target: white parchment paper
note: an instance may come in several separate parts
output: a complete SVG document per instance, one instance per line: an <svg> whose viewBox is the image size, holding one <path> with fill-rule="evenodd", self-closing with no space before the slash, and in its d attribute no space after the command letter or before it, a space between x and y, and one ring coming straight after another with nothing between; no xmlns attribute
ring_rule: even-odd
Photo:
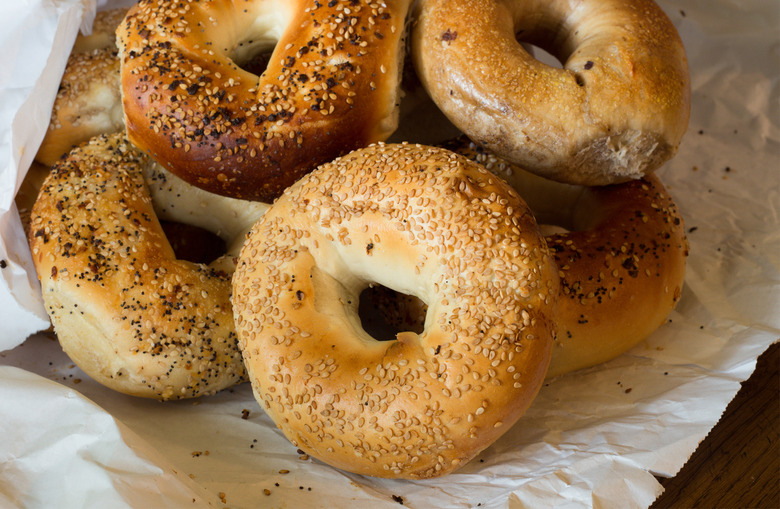
<svg viewBox="0 0 780 509"><path fill-rule="evenodd" d="M283 438L255 402L247 385L196 401L161 403L119 395L93 382L70 362L46 330L48 324L13 199L43 135L64 64L80 25L89 26L95 9L116 4L74 0L4 2L0 27L0 218L0 505L15 507L397 507L401 502L407 507L648 507L662 490L653 475L674 476L713 426L755 365L755 360L780 334L780 3L760 0L660 0L686 44L692 75L693 108L690 126L678 155L658 172L680 206L692 248L682 300L665 325L632 351L604 365L554 379L545 386L527 414L506 435L461 470L445 478L418 482L380 480L347 474L302 456ZM436 114L409 107L397 138L430 143L444 137L449 128Z"/></svg>

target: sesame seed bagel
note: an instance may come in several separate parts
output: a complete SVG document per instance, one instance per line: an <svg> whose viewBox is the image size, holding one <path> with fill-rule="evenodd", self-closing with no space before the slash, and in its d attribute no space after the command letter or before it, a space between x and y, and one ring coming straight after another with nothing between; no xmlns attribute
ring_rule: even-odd
<svg viewBox="0 0 780 509"><path fill-rule="evenodd" d="M652 175L626 183L600 187L585 187L558 183L541 178L503 160L462 137L445 144L447 148L465 156L505 179L528 203L540 224L559 225L571 231L548 233L545 239L554 256L561 282L561 292L558 302L557 335L547 376L551 377L598 364L618 356L636 345L662 325L681 297L689 248L682 219L672 198L657 176Z"/></svg>
<svg viewBox="0 0 780 509"><path fill-rule="evenodd" d="M240 344L256 399L294 446L331 465L355 473L381 477L422 479L446 474L463 465L508 430L527 409L542 384L549 360L558 285L557 270L527 206L505 183L471 161L442 149L421 146L376 144L323 165L283 193L253 229L242 249L234 279L234 309ZM359 293L373 282L419 298L429 306L423 333L401 332L392 341L377 341L362 329L357 309Z"/></svg>
<svg viewBox="0 0 780 509"><path fill-rule="evenodd" d="M124 16L127 9L115 9L96 13L90 35L78 34L67 62L55 100L48 128L35 159L48 167L76 146L97 135L117 132L124 129L124 122L119 81L119 63L115 37L116 28Z"/></svg>
<svg viewBox="0 0 780 509"><path fill-rule="evenodd" d="M264 212L265 206L252 203L235 204L196 189L162 173L146 155L128 143L122 134L96 137L56 162L33 207L29 240L46 307L62 348L85 373L108 387L127 394L163 400L194 397L219 391L244 379L244 371L237 343L230 302L232 262L237 252L229 253L211 267L176 259L160 225L156 211L173 220L190 220L225 236L234 249L241 243L227 236L243 237L244 229L228 225L256 206L255 215L244 220L245 230ZM147 182L151 183L155 200L166 205L155 207Z"/></svg>
<svg viewBox="0 0 780 509"><path fill-rule="evenodd" d="M167 168L194 185L218 194L269 202L307 171L352 149L387 138L397 127L400 78L404 52L403 38L410 0L389 0L381 2L296 0L198 1L142 0L133 7L118 30L124 110L129 139ZM273 48L264 70L252 71L260 54Z"/></svg>
<svg viewBox="0 0 780 509"><path fill-rule="evenodd" d="M690 112L690 87L688 66L682 43L671 21L652 0L511 0L421 0L411 40L416 70L434 102L462 132L497 155L543 177L566 183L585 185L606 185L643 177L674 156L686 130ZM545 49L562 61L562 68L551 67L533 58L517 40Z"/></svg>

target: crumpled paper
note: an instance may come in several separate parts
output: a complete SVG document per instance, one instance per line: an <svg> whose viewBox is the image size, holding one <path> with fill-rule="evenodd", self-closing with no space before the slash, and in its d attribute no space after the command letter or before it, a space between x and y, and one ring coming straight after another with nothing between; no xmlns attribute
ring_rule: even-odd
<svg viewBox="0 0 780 509"><path fill-rule="evenodd" d="M777 30L780 8L775 2L722 0L706 2L660 0L684 40L691 68L693 108L689 130L677 156L658 171L684 216L692 249L682 299L666 324L630 352L606 364L548 381L529 411L507 434L458 472L440 479L413 482L369 478L342 472L298 453L263 414L246 384L202 400L162 403L123 396L97 385L72 364L46 329L48 325L13 198L42 138L65 61L80 26L88 30L96 8L112 7L118 3L69 0L37 1L7 4L0 20L0 188L0 396L0 505L27 507L258 507L467 507L512 508L557 506L576 507L648 507L662 490L654 475L674 476L716 422L754 366L757 357L780 336L780 41ZM449 136L452 129L430 105L405 106L402 129L393 138L430 143Z"/></svg>

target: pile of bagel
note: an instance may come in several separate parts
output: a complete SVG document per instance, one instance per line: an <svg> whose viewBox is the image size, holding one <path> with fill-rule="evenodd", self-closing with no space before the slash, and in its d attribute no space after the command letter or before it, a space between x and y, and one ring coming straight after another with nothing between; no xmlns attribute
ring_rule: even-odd
<svg viewBox="0 0 780 509"><path fill-rule="evenodd" d="M514 425L531 404L545 379L602 363L637 345L664 322L681 297L688 246L678 209L654 171L675 155L688 123L690 95L686 56L672 23L652 0L295 0L141 0L129 10L99 12L91 36L79 35L58 92L48 132L16 202L29 212L26 227L47 310L62 348L83 371L106 386L126 394L163 400L199 397L249 380L258 403L295 447L337 468L371 476L416 479L445 475L462 466ZM385 143L398 128L400 104L415 94L433 103L463 135L434 146L416 144L414 139ZM545 49L560 60L561 68L537 61L527 45ZM379 316L390 335L380 340L365 330ZM216 246L220 253L199 261L190 251ZM168 223L197 226L183 235Z"/></svg>

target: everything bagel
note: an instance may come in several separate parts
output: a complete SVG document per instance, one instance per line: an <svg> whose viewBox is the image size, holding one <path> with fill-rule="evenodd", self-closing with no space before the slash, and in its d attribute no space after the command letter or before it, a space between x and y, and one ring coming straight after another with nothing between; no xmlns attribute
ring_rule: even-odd
<svg viewBox="0 0 780 509"><path fill-rule="evenodd" d="M222 235L234 251L240 245L246 230L265 211L265 204L238 203L194 189L158 168L120 134L97 137L74 150L56 164L45 181L32 211L29 240L46 307L62 348L80 368L98 382L123 393L162 400L195 397L224 389L244 379L244 370L234 329L230 299L234 252L207 266L176 259L156 216L198 223Z"/></svg>
<svg viewBox="0 0 780 509"><path fill-rule="evenodd" d="M134 6L118 29L124 113L129 139L174 173L194 185L218 194L269 202L312 168L352 149L386 138L397 128L400 74L404 51L403 37L410 0L391 0L386 2L253 0L239 3L228 0L173 2L169 0L143 0ZM239 66L250 68L259 53L272 48L266 67L255 74Z"/></svg>

